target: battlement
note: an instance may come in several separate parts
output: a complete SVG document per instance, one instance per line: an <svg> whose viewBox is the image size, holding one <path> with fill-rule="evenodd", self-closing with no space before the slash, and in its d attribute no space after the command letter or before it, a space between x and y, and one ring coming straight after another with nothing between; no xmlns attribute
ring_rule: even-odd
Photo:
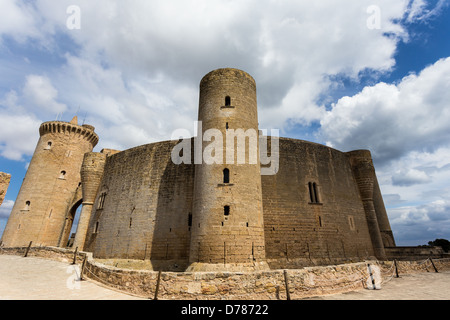
<svg viewBox="0 0 450 320"><path fill-rule="evenodd" d="M83 125L81 126L77 124L59 121L53 121L49 122L46 122L41 125L39 131L41 136L42 136L48 133L56 133L71 134L69 133L77 134L83 137L92 144L94 148L97 144L99 140L98 135L94 132L95 128L89 125Z"/></svg>

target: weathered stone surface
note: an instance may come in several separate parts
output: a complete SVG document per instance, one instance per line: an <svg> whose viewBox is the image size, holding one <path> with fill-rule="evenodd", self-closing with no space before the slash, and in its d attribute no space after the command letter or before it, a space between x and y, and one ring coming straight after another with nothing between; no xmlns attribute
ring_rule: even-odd
<svg viewBox="0 0 450 320"><path fill-rule="evenodd" d="M11 176L12 175L1 172L0 173L0 207L3 202L5 198L7 190L8 189L11 178Z"/></svg>
<svg viewBox="0 0 450 320"><path fill-rule="evenodd" d="M40 137L9 219L2 237L2 241L5 246L26 246L31 240L36 245L61 246L65 247L68 241L76 209L81 202L81 198L76 198L82 194L77 192L80 187L80 171L85 152L91 152L98 141L98 137L92 126L76 124L76 118L71 123L67 122L55 121L43 123L39 128Z"/></svg>

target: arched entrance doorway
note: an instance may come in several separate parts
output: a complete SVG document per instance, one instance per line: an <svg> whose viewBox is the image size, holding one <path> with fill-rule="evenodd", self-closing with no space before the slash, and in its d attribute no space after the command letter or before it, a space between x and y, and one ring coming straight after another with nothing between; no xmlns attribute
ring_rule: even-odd
<svg viewBox="0 0 450 320"><path fill-rule="evenodd" d="M71 237L72 234L75 235L76 230L81 211L82 205L82 199L78 200L80 201L75 202L73 206L70 209L67 215L64 228L59 246L64 248L72 246L74 237L75 236Z"/></svg>

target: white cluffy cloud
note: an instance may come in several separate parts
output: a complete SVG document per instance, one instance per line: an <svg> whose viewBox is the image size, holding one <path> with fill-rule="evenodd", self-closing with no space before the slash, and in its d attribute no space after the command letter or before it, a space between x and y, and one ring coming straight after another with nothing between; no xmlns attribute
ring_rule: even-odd
<svg viewBox="0 0 450 320"><path fill-rule="evenodd" d="M379 83L374 86L364 88L361 92L351 97L345 97L339 100L325 116L321 123L321 133L328 144L339 149L348 150L357 146L372 150L374 158L381 163L398 158L412 151L426 151L433 152L438 148L449 144L450 138L450 104L450 58L440 60L425 69L419 74L412 74L402 79L400 83L394 84Z"/></svg>
<svg viewBox="0 0 450 320"><path fill-rule="evenodd" d="M33 4L7 0L8 6L12 6L29 27L15 31L13 22L7 20L0 35L29 40L31 46L48 52L59 62L37 77L26 74L22 82L26 83L24 93L28 103L23 105L26 111L46 121L41 110L67 112L73 116L80 107L80 117L87 111L87 121L96 126L103 146L123 149L155 140L169 139L174 130L180 128L191 129L197 116L198 87L201 77L211 70L222 67L237 67L249 72L257 81L258 89L260 128L287 128L287 124L309 124L319 121L325 114L325 107L317 101L336 85L331 79L336 74L356 79L361 71L389 72L395 64L394 56L398 42L409 37L400 22L408 8L408 1L368 0L346 0L345 4L330 0L317 2L290 0L281 2L269 0L221 1L198 0L194 1L138 1L126 2L117 0L77 1L80 14L79 29L67 29L67 9L74 1L36 0ZM372 18L367 9L374 6L379 8L379 29L368 28L368 20ZM30 61L30 67L35 67L34 56L27 56L24 61Z"/></svg>
<svg viewBox="0 0 450 320"><path fill-rule="evenodd" d="M429 66L418 74L411 74L396 84L379 83L373 86L364 88L361 92L353 96L340 99L325 116L321 123L321 134L331 146L344 150L359 148L370 149L375 161L383 193L387 195L385 199L394 229L394 234L397 229L399 236L406 241L410 240L417 244L438 235L447 237L450 224L449 207L450 200L448 182L450 178L450 86L450 58L444 58Z"/></svg>

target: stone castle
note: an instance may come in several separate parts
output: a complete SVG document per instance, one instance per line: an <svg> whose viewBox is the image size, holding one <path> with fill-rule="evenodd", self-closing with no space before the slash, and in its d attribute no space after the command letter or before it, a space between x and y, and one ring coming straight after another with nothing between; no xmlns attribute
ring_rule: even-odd
<svg viewBox="0 0 450 320"><path fill-rule="evenodd" d="M396 247L375 172L370 152L366 150L343 152L319 144L288 138L277 138L277 150L268 142L269 154L278 158L278 168L275 174L261 175L264 165L258 156L257 162L174 163L172 153L181 141L167 141L145 145L122 151L104 149L100 152L92 152L100 139L91 125L79 125L76 117L70 122L55 121L43 123L40 128L40 138L1 240L3 247L27 246L32 241L33 245L67 247L76 211L82 207L72 248L93 253L94 258L150 260L155 270L176 271L227 271L260 270L362 261L368 259L386 260L386 249ZM219 69L209 73L201 80L198 119L202 126L197 136L212 128L225 136L229 130L238 129L259 131L255 80L248 73L235 69ZM199 137L188 140L194 145ZM203 142L201 152L209 146ZM251 142L246 147L249 156Z"/></svg>

